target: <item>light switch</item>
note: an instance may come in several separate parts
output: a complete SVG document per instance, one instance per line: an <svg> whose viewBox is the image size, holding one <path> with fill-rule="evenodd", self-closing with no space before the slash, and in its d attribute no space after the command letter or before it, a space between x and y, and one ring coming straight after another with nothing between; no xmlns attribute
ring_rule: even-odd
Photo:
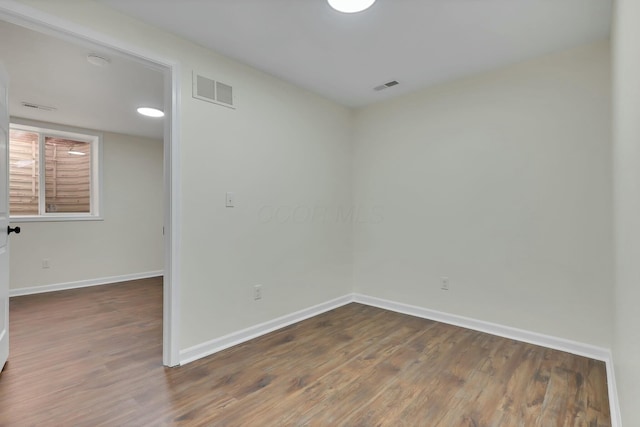
<svg viewBox="0 0 640 427"><path fill-rule="evenodd" d="M232 192L227 192L226 195L226 207L234 207L235 203L235 194Z"/></svg>

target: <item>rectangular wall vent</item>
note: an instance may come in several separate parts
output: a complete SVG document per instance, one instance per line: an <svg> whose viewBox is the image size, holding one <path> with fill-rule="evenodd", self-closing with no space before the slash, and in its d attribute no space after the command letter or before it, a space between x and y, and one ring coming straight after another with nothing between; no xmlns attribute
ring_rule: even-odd
<svg viewBox="0 0 640 427"><path fill-rule="evenodd" d="M198 74L194 71L193 74L193 97L197 99L232 108L235 108L232 86L220 82L203 76Z"/></svg>

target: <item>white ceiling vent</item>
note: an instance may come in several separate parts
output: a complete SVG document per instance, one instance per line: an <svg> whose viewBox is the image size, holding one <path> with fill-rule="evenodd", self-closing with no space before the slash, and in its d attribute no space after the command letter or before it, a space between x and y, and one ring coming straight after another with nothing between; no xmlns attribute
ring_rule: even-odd
<svg viewBox="0 0 640 427"><path fill-rule="evenodd" d="M233 94L233 90L232 86L205 77L193 72L193 97L205 101L232 108L235 108Z"/></svg>
<svg viewBox="0 0 640 427"><path fill-rule="evenodd" d="M28 102L21 102L21 106L32 109L36 109L46 111L55 111L58 109L50 106L46 106L34 103Z"/></svg>
<svg viewBox="0 0 640 427"><path fill-rule="evenodd" d="M374 88L375 91L380 91L394 86L399 84L400 83L394 80L381 85Z"/></svg>

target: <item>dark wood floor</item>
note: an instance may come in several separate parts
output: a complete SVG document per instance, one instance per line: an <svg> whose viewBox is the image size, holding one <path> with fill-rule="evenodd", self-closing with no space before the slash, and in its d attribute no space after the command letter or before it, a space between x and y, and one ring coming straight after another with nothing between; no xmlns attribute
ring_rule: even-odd
<svg viewBox="0 0 640 427"><path fill-rule="evenodd" d="M186 425L227 426L548 426L579 426L598 427L610 425L605 367L602 362L353 303L179 368L163 368L161 362L162 291L160 278L11 299L11 358L0 378L0 425L14 426L47 425L91 426Z"/></svg>

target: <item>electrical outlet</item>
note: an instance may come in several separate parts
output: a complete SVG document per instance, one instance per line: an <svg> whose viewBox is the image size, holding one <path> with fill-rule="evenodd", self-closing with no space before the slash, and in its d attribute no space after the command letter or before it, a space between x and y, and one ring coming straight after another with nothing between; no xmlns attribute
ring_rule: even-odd
<svg viewBox="0 0 640 427"><path fill-rule="evenodd" d="M254 300L261 300L262 298L262 285L259 284L254 286Z"/></svg>
<svg viewBox="0 0 640 427"><path fill-rule="evenodd" d="M444 276L440 278L441 282L441 290L448 291L449 289L449 278Z"/></svg>
<svg viewBox="0 0 640 427"><path fill-rule="evenodd" d="M43 259L42 262L42 268L45 269L49 269L50 267L50 260L48 259Z"/></svg>

